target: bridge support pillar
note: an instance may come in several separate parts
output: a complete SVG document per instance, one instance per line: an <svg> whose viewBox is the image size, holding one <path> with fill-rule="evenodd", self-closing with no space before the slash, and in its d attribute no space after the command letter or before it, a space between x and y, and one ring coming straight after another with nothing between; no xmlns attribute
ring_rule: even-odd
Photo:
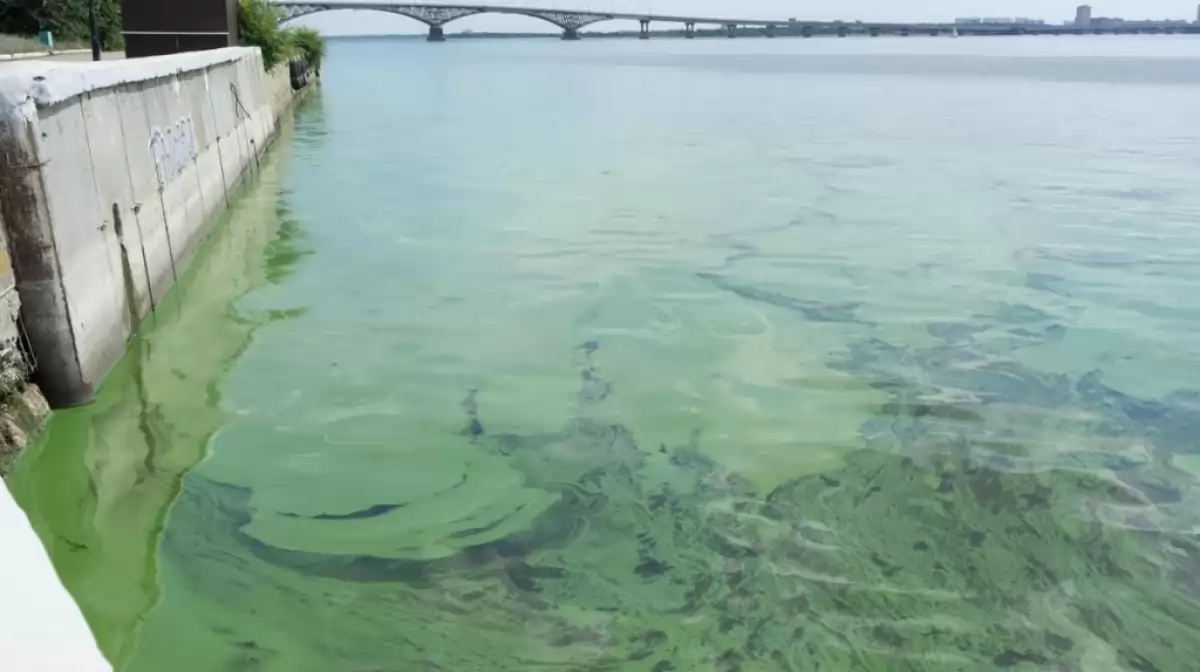
<svg viewBox="0 0 1200 672"><path fill-rule="evenodd" d="M879 37L880 33L880 28L873 26L869 28L869 33L871 37Z"/></svg>
<svg viewBox="0 0 1200 672"><path fill-rule="evenodd" d="M578 28L573 27L564 28L562 39L568 41L573 41L581 39Z"/></svg>
<svg viewBox="0 0 1200 672"><path fill-rule="evenodd" d="M731 39L736 38L737 34L737 24L726 24L727 33L727 37Z"/></svg>
<svg viewBox="0 0 1200 672"><path fill-rule="evenodd" d="M642 19L640 22L640 32L639 39L646 40L650 39L650 21L646 19Z"/></svg>
<svg viewBox="0 0 1200 672"><path fill-rule="evenodd" d="M447 40L442 26L430 26L427 41L432 42L443 42Z"/></svg>
<svg viewBox="0 0 1200 672"><path fill-rule="evenodd" d="M688 39L695 39L695 22L686 22L684 28L685 26L685 37Z"/></svg>
<svg viewBox="0 0 1200 672"><path fill-rule="evenodd" d="M839 25L837 29L837 36L840 38L844 38L848 36L848 28L843 25Z"/></svg>
<svg viewBox="0 0 1200 672"><path fill-rule="evenodd" d="M812 38L814 33L813 26L809 25L805 25L802 29L802 36L805 38Z"/></svg>
<svg viewBox="0 0 1200 672"><path fill-rule="evenodd" d="M768 24L765 28L765 33L766 37L771 38L775 37L775 24Z"/></svg>

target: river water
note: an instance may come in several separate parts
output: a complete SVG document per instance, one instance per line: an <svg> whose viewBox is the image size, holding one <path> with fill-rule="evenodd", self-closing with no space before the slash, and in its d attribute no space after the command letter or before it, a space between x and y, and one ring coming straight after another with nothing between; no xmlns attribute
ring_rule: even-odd
<svg viewBox="0 0 1200 672"><path fill-rule="evenodd" d="M110 659L123 671L678 670L1188 670L1200 659L1200 146L1198 38L1045 38L1034 39L530 41L335 41L319 94L302 103L261 171L88 407L58 413L9 481Z"/></svg>

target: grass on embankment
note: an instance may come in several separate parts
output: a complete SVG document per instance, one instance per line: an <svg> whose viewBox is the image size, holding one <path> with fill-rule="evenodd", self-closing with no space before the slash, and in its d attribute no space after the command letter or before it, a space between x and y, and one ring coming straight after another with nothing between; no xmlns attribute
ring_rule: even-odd
<svg viewBox="0 0 1200 672"><path fill-rule="evenodd" d="M28 37L0 34L0 54L7 54L37 52L46 52L47 48L34 37ZM87 43L75 41L56 41L55 51L61 51L73 49L81 49L90 47Z"/></svg>

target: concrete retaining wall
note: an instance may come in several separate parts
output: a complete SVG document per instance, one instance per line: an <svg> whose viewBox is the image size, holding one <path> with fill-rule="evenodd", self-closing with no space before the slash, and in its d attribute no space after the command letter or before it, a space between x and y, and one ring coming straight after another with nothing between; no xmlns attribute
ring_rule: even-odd
<svg viewBox="0 0 1200 672"><path fill-rule="evenodd" d="M265 75L258 49L227 49L99 64L38 62L8 65L0 78L0 214L7 236L25 327L38 362L36 379L54 407L86 403L111 366L119 359L138 323L160 302L248 169L254 166L276 127L278 114L292 98L285 72ZM0 311L0 343L4 338L5 319Z"/></svg>

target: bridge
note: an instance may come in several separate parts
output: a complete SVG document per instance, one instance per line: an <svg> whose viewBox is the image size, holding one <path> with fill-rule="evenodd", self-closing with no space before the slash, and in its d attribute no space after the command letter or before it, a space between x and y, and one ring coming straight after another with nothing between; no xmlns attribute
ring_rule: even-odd
<svg viewBox="0 0 1200 672"><path fill-rule="evenodd" d="M565 10L530 7L456 4L400 4L384 2L326 2L303 0L284 0L274 3L281 11L281 23L316 13L341 10L372 10L406 16L429 26L428 41L445 41L444 25L467 16L482 14L524 15L542 20L561 28L564 40L580 40L580 29L593 24L610 20L632 20L640 22L640 39L650 39L652 22L680 25L686 38L695 38L697 25L717 26L730 38L736 37L740 28L758 29L768 38L783 34L807 37L818 35L834 35L841 37L857 34L875 36L886 35L994 35L1136 34L1200 33L1200 24L1157 23L1153 24L1131 24L1096 27L989 23L985 24L885 23L864 22L775 20L600 12L588 10Z"/></svg>

